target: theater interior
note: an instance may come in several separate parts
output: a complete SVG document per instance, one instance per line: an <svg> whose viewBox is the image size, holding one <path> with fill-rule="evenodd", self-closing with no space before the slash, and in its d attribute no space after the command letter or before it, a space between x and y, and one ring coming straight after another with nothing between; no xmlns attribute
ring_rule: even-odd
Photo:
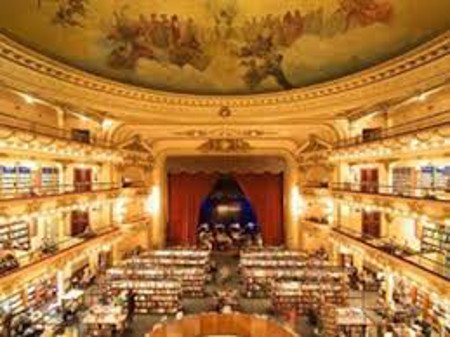
<svg viewBox="0 0 450 337"><path fill-rule="evenodd" d="M450 337L450 1L442 0L28 0L0 1L0 337Z"/></svg>

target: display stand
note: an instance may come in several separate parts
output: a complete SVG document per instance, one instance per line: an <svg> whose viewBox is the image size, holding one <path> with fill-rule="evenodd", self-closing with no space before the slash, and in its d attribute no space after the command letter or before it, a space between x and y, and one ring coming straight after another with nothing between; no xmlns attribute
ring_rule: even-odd
<svg viewBox="0 0 450 337"><path fill-rule="evenodd" d="M88 336L97 336L106 337L113 336L114 331L120 335L126 328L126 320L127 316L123 311L121 307L113 306L93 306L89 311L86 316L82 319L82 323L86 328Z"/></svg>
<svg viewBox="0 0 450 337"><path fill-rule="evenodd" d="M347 337L364 337L369 336L369 329L375 328L373 321L369 318L363 309L358 307L340 307L326 302L321 312L324 335L326 337L334 337L338 336Z"/></svg>
<svg viewBox="0 0 450 337"><path fill-rule="evenodd" d="M84 303L84 296L85 292L83 290L77 289L73 289L61 297L61 301L63 309L66 310L70 310L71 312L75 312L79 310L82 306Z"/></svg>

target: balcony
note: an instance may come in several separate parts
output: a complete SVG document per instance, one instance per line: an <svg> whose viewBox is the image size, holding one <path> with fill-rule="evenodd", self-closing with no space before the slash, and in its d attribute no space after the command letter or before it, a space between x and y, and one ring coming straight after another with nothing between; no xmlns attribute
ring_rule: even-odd
<svg viewBox="0 0 450 337"><path fill-rule="evenodd" d="M88 183L66 184L60 184L45 186L12 186L16 184L7 183L0 187L0 201L38 199L64 195L69 195L89 193L114 191L124 188L137 188L144 187L144 182L140 181L136 181L132 182L121 183L105 182Z"/></svg>
<svg viewBox="0 0 450 337"><path fill-rule="evenodd" d="M110 148L112 145L111 143L93 136L85 137L75 137L71 130L59 128L35 122L31 122L25 119L14 117L4 112L0 112L0 128L7 129L14 131L30 133L39 136L49 137L61 140L79 143L80 144L88 144L94 146L106 148Z"/></svg>
<svg viewBox="0 0 450 337"><path fill-rule="evenodd" d="M329 188L329 183L325 181L306 181L308 182L304 182L301 186L301 188L318 189L325 189Z"/></svg>
<svg viewBox="0 0 450 337"><path fill-rule="evenodd" d="M435 257L436 253L428 252L415 251L408 247L399 245L387 238L375 238L364 235L360 232L349 229L339 225L332 228L334 232L358 242L390 256L398 260L418 268L424 271L432 274L444 280L449 281L450 279L450 266L436 261Z"/></svg>
<svg viewBox="0 0 450 337"><path fill-rule="evenodd" d="M361 135L341 140L335 143L333 147L335 149L342 149L360 145L362 144L366 145L371 143L418 133L433 131L440 128L450 126L450 111L444 111L429 116L413 120L413 121L393 127L381 129L369 136L364 137Z"/></svg>
<svg viewBox="0 0 450 337"><path fill-rule="evenodd" d="M43 246L36 250L20 253L13 253L18 264L17 267L5 270L0 274L0 283L4 282L10 278L22 272L29 273L31 269L35 267L37 268L45 266L50 263L56 262L61 258L72 253L76 254L80 253L93 243L99 243L109 241L120 232L119 228L114 225L110 225L98 229L94 232L88 233L75 237L68 237L58 242L46 242ZM1 250L0 253L3 258L7 255L12 255L13 251Z"/></svg>
<svg viewBox="0 0 450 337"><path fill-rule="evenodd" d="M89 134L81 132L84 130L72 130L57 128L15 117L0 111L0 133L2 136L0 142L0 149L12 153L17 153L23 156L28 156L32 153L44 156L59 157L63 159L71 158L76 159L83 158L83 161L124 163L127 164L147 166L151 160L151 154L143 148L135 147L131 148L119 147L115 144Z"/></svg>
<svg viewBox="0 0 450 337"><path fill-rule="evenodd" d="M347 192L374 195L396 197L408 199L416 199L446 202L450 201L450 190L437 188L419 187L413 187L405 185L401 186L384 185L376 184L362 184L340 183L331 183L331 189L336 192Z"/></svg>
<svg viewBox="0 0 450 337"><path fill-rule="evenodd" d="M368 136L360 136L340 141L335 144L333 150L328 157L328 160L332 162L347 162L351 163L380 160L387 161L396 161L404 159L416 159L421 156L428 157L444 157L450 148L450 111L446 111L404 125L400 125L393 128L379 130Z"/></svg>
<svg viewBox="0 0 450 337"><path fill-rule="evenodd" d="M304 195L320 196L324 196L329 195L329 189L330 187L328 182L321 182L309 181L301 184L300 189L301 193Z"/></svg>
<svg viewBox="0 0 450 337"><path fill-rule="evenodd" d="M314 226L327 228L330 224L328 217L320 217L308 216L301 218L301 220L304 223L310 224Z"/></svg>

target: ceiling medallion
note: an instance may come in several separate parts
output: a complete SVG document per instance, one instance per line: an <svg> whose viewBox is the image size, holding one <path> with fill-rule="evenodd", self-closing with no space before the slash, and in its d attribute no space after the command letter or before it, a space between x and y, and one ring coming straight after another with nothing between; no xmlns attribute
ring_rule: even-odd
<svg viewBox="0 0 450 337"><path fill-rule="evenodd" d="M230 108L227 106L222 106L219 111L219 116L223 118L226 118L231 117L232 113Z"/></svg>
<svg viewBox="0 0 450 337"><path fill-rule="evenodd" d="M213 152L228 153L245 152L251 149L251 145L246 141L242 139L228 139L222 138L220 139L210 139L199 146L199 150L203 152Z"/></svg>

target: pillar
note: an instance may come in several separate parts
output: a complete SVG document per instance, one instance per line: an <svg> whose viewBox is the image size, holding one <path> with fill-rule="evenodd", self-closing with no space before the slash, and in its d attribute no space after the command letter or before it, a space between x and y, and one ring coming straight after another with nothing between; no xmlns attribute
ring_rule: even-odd
<svg viewBox="0 0 450 337"><path fill-rule="evenodd" d="M393 296L395 285L395 278L393 272L390 270L386 270L385 275L385 283L386 285L385 300L389 307L390 306L393 300Z"/></svg>

